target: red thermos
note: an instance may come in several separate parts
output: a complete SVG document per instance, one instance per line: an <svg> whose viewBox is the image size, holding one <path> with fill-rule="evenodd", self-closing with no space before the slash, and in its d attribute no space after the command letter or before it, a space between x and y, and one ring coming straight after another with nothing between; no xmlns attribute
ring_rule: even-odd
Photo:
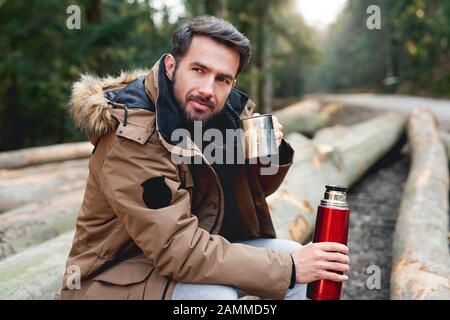
<svg viewBox="0 0 450 320"><path fill-rule="evenodd" d="M350 212L346 200L346 194L347 188L342 186L332 185L326 185L326 189L324 197L318 207L315 228L313 236L313 242L336 242L347 245L349 221ZM318 280L307 285L307 298L314 300L339 300L341 292L342 282L337 282L326 280Z"/></svg>

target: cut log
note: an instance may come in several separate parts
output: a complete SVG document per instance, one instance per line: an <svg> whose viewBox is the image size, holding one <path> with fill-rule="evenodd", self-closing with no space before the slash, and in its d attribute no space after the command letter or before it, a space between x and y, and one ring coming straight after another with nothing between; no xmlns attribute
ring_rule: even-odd
<svg viewBox="0 0 450 320"><path fill-rule="evenodd" d="M73 168L84 167L88 166L89 159L79 159L75 160L70 160L37 165L22 168L8 169L0 169L0 182L7 183L7 180L12 180L23 179L26 177L31 178L35 176L50 175L58 171L63 171L70 170Z"/></svg>
<svg viewBox="0 0 450 320"><path fill-rule="evenodd" d="M61 234L74 229L77 215L81 205L84 191L83 188L75 191L60 195L21 207L0 215L0 260L53 238Z"/></svg>
<svg viewBox="0 0 450 320"><path fill-rule="evenodd" d="M380 158L393 147L404 131L405 117L389 113L367 121L357 124L346 129L340 128L338 136L329 133L331 129L326 128L324 133L317 132L317 140L311 140L297 133L289 135L287 139L295 150L294 162L279 189L267 199L278 238L292 239L302 243L308 239L314 227L317 207L324 193L326 184L338 184L346 186L351 186Z"/></svg>
<svg viewBox="0 0 450 320"><path fill-rule="evenodd" d="M333 114L343 108L343 106L339 104L329 104L321 108L321 103L317 100L306 100L287 107L273 113L279 120L283 127L283 133L286 135L295 132L300 132L311 136L320 129L326 127L329 123Z"/></svg>
<svg viewBox="0 0 450 320"><path fill-rule="evenodd" d="M47 198L53 195L84 188L88 174L88 159L81 159L47 165L38 166L38 168L31 167L24 169L26 173L19 173L17 169L12 172L8 172L9 170L3 170L0 176L4 177L0 181L0 212L5 210L12 209L25 204L39 201Z"/></svg>
<svg viewBox="0 0 450 320"><path fill-rule="evenodd" d="M439 127L448 130L450 129L450 99L442 99L408 96L400 95L364 93L354 94L328 94L311 96L311 98L319 99L325 103L340 103L346 106L368 108L379 111L397 112L407 116L413 109L425 106L434 112L438 117Z"/></svg>
<svg viewBox="0 0 450 320"><path fill-rule="evenodd" d="M448 198L449 186L448 159L439 135L435 118L431 112L417 108L411 114L408 124L408 137L411 151L412 163L409 175L405 186L393 240L393 264L391 276L391 299L435 299L450 300L450 259L448 247Z"/></svg>
<svg viewBox="0 0 450 320"><path fill-rule="evenodd" d="M92 144L88 142L80 142L78 143L69 143L49 146L29 148L18 150L4 152L0 153L0 169L6 169L15 168L51 162L82 158L86 158L91 155L93 148Z"/></svg>
<svg viewBox="0 0 450 320"><path fill-rule="evenodd" d="M58 299L63 277L65 270L66 261L71 247L73 236L73 232L71 231L51 240L29 249L23 252L8 258L0 262L0 300L43 300Z"/></svg>

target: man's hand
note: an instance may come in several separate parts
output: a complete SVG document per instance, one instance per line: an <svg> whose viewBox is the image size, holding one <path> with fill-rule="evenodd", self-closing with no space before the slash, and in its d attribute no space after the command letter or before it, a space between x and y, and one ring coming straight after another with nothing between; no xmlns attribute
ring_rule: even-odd
<svg viewBox="0 0 450 320"><path fill-rule="evenodd" d="M331 242L322 242L318 243L310 243L293 252L292 255L295 265L296 273L296 283L305 284L321 279L339 282L348 280L348 276L336 273L334 272L347 272L349 269L349 265L350 261L348 255L348 247L342 244Z"/></svg>
<svg viewBox="0 0 450 320"><path fill-rule="evenodd" d="M282 131L283 127L279 121L278 118L272 115L272 119L274 127L276 143L277 149L281 143L283 137L283 133ZM253 116L258 116L261 114L257 113L253 113Z"/></svg>

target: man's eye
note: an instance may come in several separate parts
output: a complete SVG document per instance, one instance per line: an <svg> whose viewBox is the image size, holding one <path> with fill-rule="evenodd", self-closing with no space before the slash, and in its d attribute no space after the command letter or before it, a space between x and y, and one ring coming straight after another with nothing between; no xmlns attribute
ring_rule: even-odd
<svg viewBox="0 0 450 320"><path fill-rule="evenodd" d="M203 73L203 70L200 68L192 68L193 72L194 70L195 72L201 74L199 73Z"/></svg>
<svg viewBox="0 0 450 320"><path fill-rule="evenodd" d="M218 80L220 82L227 85L230 83L229 79L228 79L224 77L219 77Z"/></svg>

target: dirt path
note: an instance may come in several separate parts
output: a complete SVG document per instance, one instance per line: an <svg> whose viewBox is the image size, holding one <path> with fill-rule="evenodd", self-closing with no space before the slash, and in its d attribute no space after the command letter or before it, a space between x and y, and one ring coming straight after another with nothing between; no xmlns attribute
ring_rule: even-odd
<svg viewBox="0 0 450 320"><path fill-rule="evenodd" d="M351 211L351 216L349 234L349 242L351 265L351 269L349 273L349 281L344 285L342 299L364 299L390 299L390 279L392 263L392 240L397 216L402 196L403 184L407 178L410 162L409 156L405 150L398 157L374 169L349 190L348 201ZM374 276L379 269L380 281L380 288L370 289L367 285L368 278Z"/></svg>

